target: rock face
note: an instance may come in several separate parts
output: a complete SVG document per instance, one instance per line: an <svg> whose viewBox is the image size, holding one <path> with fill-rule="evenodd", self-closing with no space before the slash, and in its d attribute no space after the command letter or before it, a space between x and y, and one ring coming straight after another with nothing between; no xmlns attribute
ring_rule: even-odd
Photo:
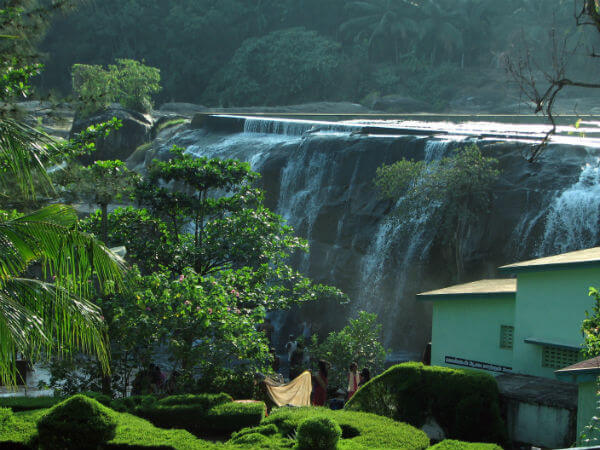
<svg viewBox="0 0 600 450"><path fill-rule="evenodd" d="M88 118L82 119L75 118L70 133L70 137L84 130L89 126L108 121L115 117L122 121L122 126L119 130L112 132L108 137L100 138L96 143L96 151L89 157L84 158L86 163L98 160L110 160L115 159L126 160L135 150L139 146L150 141L151 133L153 122L151 117L137 112L116 107L110 107L112 108Z"/></svg>
<svg viewBox="0 0 600 450"><path fill-rule="evenodd" d="M449 155L466 141L425 136L353 134L341 129L310 132L314 125L295 122L261 124L261 119L246 119L245 123L225 120L220 126L209 121L200 129L181 129L154 147L154 152L160 159L174 143L199 156L236 158L247 161L261 174L267 205L283 216L299 235L310 241L311 254L298 256L293 264L314 279L339 287L351 297L349 307L314 305L297 313L284 315L274 320L281 333L299 334L302 321L307 320L321 333L340 328L361 309L377 313L384 328L385 344L394 351L396 360L419 357L430 336L431 318L430 305L415 300L416 293L453 284L449 264L442 259L443 249L435 238L437 226L428 219L430 212L415 214L402 223L389 219L394 203L378 199L372 185L377 167L405 158L431 161ZM468 275L464 281L497 277L497 266L524 259L597 245L600 234L600 168L597 158L599 150L578 146L557 145L549 147L538 164L529 164L522 156L522 144L477 141L485 154L498 158L502 176L496 187L496 199L493 209L473 222L468 233L465 267Z"/></svg>

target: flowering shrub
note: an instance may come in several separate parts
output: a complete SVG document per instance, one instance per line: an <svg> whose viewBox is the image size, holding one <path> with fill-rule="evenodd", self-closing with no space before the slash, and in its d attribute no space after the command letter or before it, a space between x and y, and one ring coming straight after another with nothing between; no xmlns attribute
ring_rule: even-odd
<svg viewBox="0 0 600 450"><path fill-rule="evenodd" d="M158 343L165 345L174 365L181 368L182 380L189 380L198 376L214 376L215 368L230 368L237 372L262 370L268 366L269 358L268 348L265 336L256 330L256 324L264 321L265 311L264 307L242 308L243 295L224 280L199 276L192 269L188 269L173 281L166 273L156 273L146 278L148 287L145 291L138 293L136 299L139 310L140 320L153 323L158 331L155 337Z"/></svg>

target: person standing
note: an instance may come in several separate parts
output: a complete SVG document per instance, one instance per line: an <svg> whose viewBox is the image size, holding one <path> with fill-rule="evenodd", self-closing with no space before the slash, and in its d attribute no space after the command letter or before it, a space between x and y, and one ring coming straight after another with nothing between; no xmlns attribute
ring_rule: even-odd
<svg viewBox="0 0 600 450"><path fill-rule="evenodd" d="M360 377L358 371L358 365L356 362L352 362L349 367L348 380L348 401L358 389L360 381Z"/></svg>
<svg viewBox="0 0 600 450"><path fill-rule="evenodd" d="M361 387L369 381L371 380L370 370L366 367L362 369L360 373L360 378L359 387Z"/></svg>
<svg viewBox="0 0 600 450"><path fill-rule="evenodd" d="M318 365L319 369L317 375L313 376L313 395L312 402L313 406L324 406L326 402L327 398L328 374L328 363L323 360L319 360Z"/></svg>

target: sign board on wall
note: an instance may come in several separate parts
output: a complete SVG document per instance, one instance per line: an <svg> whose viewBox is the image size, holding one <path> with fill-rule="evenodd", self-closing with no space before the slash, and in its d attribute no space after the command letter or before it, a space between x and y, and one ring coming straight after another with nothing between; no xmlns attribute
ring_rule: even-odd
<svg viewBox="0 0 600 450"><path fill-rule="evenodd" d="M512 367L502 366L484 362L471 360L450 356L446 356L445 359L446 364L458 365L459 366L496 372L508 373L512 372Z"/></svg>

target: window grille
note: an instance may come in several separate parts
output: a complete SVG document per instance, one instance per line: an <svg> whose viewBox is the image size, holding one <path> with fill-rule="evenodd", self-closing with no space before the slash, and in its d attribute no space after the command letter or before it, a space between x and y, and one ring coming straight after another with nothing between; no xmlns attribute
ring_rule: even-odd
<svg viewBox="0 0 600 450"><path fill-rule="evenodd" d="M507 349L512 349L513 347L514 327L510 326L502 325L500 331L500 348Z"/></svg>
<svg viewBox="0 0 600 450"><path fill-rule="evenodd" d="M579 360L579 352L575 350L546 346L544 346L542 356L542 367L556 369L564 368L577 363Z"/></svg>

